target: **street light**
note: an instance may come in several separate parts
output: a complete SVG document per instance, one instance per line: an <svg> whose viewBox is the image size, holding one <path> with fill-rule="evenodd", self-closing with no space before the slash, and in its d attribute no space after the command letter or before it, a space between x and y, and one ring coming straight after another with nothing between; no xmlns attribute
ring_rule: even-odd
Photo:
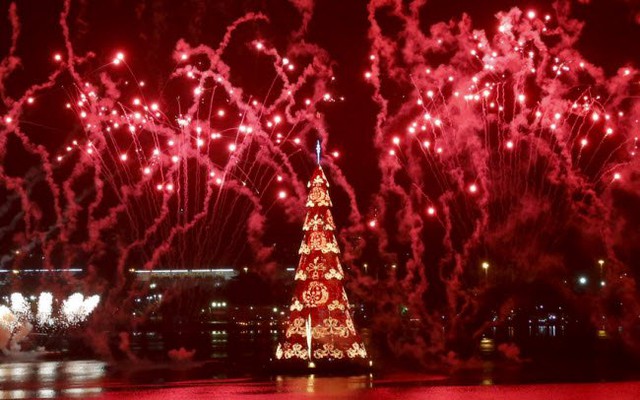
<svg viewBox="0 0 640 400"><path fill-rule="evenodd" d="M600 286L603 287L607 284L606 283L604 279L604 274L603 267L604 269L605 260L603 259L599 259L598 262L600 270L600 280L601 278Z"/></svg>
<svg viewBox="0 0 640 400"><path fill-rule="evenodd" d="M598 262L600 269L600 274L602 278L603 273L603 269L605 262L603 259L599 259Z"/></svg>
<svg viewBox="0 0 640 400"><path fill-rule="evenodd" d="M584 276L580 276L578 280L579 284L584 286L585 285L586 285L588 281L586 277Z"/></svg>
<svg viewBox="0 0 640 400"><path fill-rule="evenodd" d="M481 265L483 269L485 272L485 278L488 278L488 272L489 266L490 266L488 262L484 261Z"/></svg>

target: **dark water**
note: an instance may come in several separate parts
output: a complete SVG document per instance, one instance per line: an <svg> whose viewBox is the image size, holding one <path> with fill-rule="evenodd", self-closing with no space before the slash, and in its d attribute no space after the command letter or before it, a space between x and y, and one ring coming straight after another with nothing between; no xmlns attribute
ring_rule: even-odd
<svg viewBox="0 0 640 400"><path fill-rule="evenodd" d="M384 373L345 377L265 375L261 377L217 378L216 372L220 366L214 362L152 363L143 362L110 364L95 360L52 361L20 359L5 360L0 366L0 399L48 398L120 398L151 399L159 398L174 399L235 399L246 398L289 399L311 398L318 399L425 399L470 400L502 398L519 400L538 399L552 400L587 399L640 399L640 380L616 382L495 384L494 379L505 373L484 366L464 376L450 376L423 374L406 372Z"/></svg>
<svg viewBox="0 0 640 400"><path fill-rule="evenodd" d="M108 363L83 355L73 340L67 341L62 352L46 353L23 352L0 358L0 399L41 398L73 398L198 399L238 399L242 398L293 399L315 398L328 399L455 399L468 400L501 398L518 400L539 399L549 400L588 399L640 399L640 367L635 361L615 356L615 352L599 352L580 350L558 356L558 351L539 352L539 357L514 362L492 358L480 358L449 374L429 374L412 372L413 368L407 365L391 364L374 355L376 367L371 374L347 377L307 376L286 376L273 373L269 361L278 338L272 334L258 335L229 334L220 330L207 332L184 332L169 336L152 332L131 333L130 351L136 361L122 360ZM186 361L171 360L167 350L184 347L195 350L195 354Z"/></svg>

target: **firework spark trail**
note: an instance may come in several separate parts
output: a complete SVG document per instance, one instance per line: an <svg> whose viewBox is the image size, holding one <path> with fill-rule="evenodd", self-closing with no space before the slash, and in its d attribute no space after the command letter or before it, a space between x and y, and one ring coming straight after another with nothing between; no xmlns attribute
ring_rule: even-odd
<svg viewBox="0 0 640 400"><path fill-rule="evenodd" d="M43 292L38 296L38 301L36 319L38 324L43 325L47 325L52 323L52 311L53 297L51 293L47 292Z"/></svg>
<svg viewBox="0 0 640 400"><path fill-rule="evenodd" d="M0 179L21 207L16 223L3 227L12 230L24 223L23 232L14 232L13 242L24 252L41 252L44 265L51 267L60 249L62 258L54 263L100 265L115 251L104 239L123 229L130 232L116 238L122 245L115 257L116 284L105 296L105 309L114 309L126 288L125 269L138 253L147 254L141 265L150 268L187 255L175 245L187 241L187 232L204 231L204 224L214 225L221 220L221 232L232 226L232 239L236 244L245 235L256 262L268 270L273 268L272 247L264 245L263 238L268 222L264 204L272 201L271 192L274 186L287 187L274 197L293 219L306 195L302 180L298 180L291 157L300 151L299 145L320 134L326 144L328 134L321 117L316 114L316 104L332 101L328 82L333 79L329 56L319 47L301 40L287 47L285 57L274 47L257 40L248 43L257 56L271 59L279 90L259 102L231 83L232 68L223 59L237 28L243 24L269 23L268 17L259 13L249 13L229 25L216 49L202 45L192 47L183 40L178 41L173 54L176 64L169 81L183 81L193 88L193 95L174 112L170 106L163 106L163 92L152 96L133 72L125 54L118 52L109 63L94 68L98 58L92 51L80 56L75 50L70 27L73 3L65 0L58 21L63 37L64 52L53 54L54 70L43 83L34 85L14 100L5 92L5 83L20 61L16 56L20 27L16 4L10 6L9 17L13 30L9 55L2 61L0 73L1 92L4 105L0 149L6 161L9 135L14 135L25 152L38 157L42 176L52 199L53 215L43 215L28 189L36 184L32 177L12 177L0 165ZM80 122L80 134L55 148L39 144L29 135L23 115L34 100L63 82L69 98L66 107ZM359 220L354 191L340 172L335 170L336 184L346 189L354 209L351 220ZM297 6L306 15L295 36L303 38L312 10L311 3L300 2ZM2 265L20 263L19 258L11 256L2 258ZM69 316L80 302L75 298L67 304ZM195 254L193 260L208 261L215 255ZM127 318L126 307L122 307L114 318ZM251 210L239 206L241 197L247 200ZM205 57L209 65L201 69L197 63ZM194 184L203 185L204 192L199 186L193 195L190 189ZM105 318L98 317L96 326L107 323ZM304 150L302 155L311 158L312 151ZM233 220L239 216L246 222L239 224ZM213 239L213 244L218 248L222 241ZM296 59L309 60L294 66ZM206 92L211 94L207 105Z"/></svg>
<svg viewBox="0 0 640 400"><path fill-rule="evenodd" d="M143 265L143 269L149 270L158 264L161 256L166 252L170 250L173 241L176 236L191 229L202 219L206 217L209 211L209 206L213 193L214 193L211 185L208 186L203 206L201 211L194 215L194 217L187 223L183 225L176 225L171 228L169 234L161 245L155 248L149 260Z"/></svg>
<svg viewBox="0 0 640 400"><path fill-rule="evenodd" d="M17 8L15 3L11 3L9 7L9 13L8 17L12 28L11 43L8 54L0 63L0 76L4 76L4 79L0 79L0 98L5 106L10 106L12 102L10 98L6 96L5 80L20 64L20 59L15 56L17 47L17 43L20 33L20 23L17 14Z"/></svg>
<svg viewBox="0 0 640 400"><path fill-rule="evenodd" d="M370 68L363 75L373 88L373 98L379 108L375 130L375 143L380 153L381 187L375 203L378 215L370 224L376 231L380 254L395 258L389 235L408 244L411 249L403 290L409 285L422 294L430 288L425 276L414 282L414 277L424 271L424 237L414 211L429 207L426 217L442 214L444 253L439 264L439 280L444 283L449 304L447 330L457 335L477 311L478 304L461 278L488 249L496 257L508 258L530 276L542 269L542 256L552 248L544 248L545 236L563 236L573 226L589 223L597 229L589 229L603 239L613 271L623 271L609 235L612 218L601 219L601 215L610 215L610 189L634 163L635 145L632 132L637 131L637 111L628 105L638 73L630 67L622 67L615 76L607 77L602 70L585 61L575 47L583 24L569 18L566 3L556 3L556 19L514 9L497 15L498 33L489 38L482 30L473 30L470 18L464 15L461 21L431 25L428 36L419 29L419 11L426 3L417 1L407 8L400 1L373 1L369 3ZM400 294L396 302L407 301L415 306L413 312L429 322L436 320L421 299ZM393 225L398 228L383 229L384 219L390 217L386 199L398 198L407 212L396 211ZM377 20L385 13L401 22L400 32L389 37ZM406 93L404 102L385 94L391 86ZM626 294L630 310L637 310L638 299ZM426 331L438 333L439 323ZM601 307L591 315L600 318ZM403 184L405 173L412 185ZM406 136L395 133L406 129ZM515 246L512 250L501 239ZM562 218L563 209L570 214Z"/></svg>
<svg viewBox="0 0 640 400"><path fill-rule="evenodd" d="M260 106L260 113L256 114L251 106L256 104L248 104L241 101L241 92L231 87L228 81L228 68L219 68L214 72L200 78L201 85L207 77L212 77L226 85L225 90L234 95L233 100L241 111L243 117L252 127L262 114L273 114L284 102L284 111L285 121L294 127L304 121L312 123L312 113L300 108L292 114L293 102L289 100L304 86L311 77L315 80L314 93L321 93L316 98L305 100L307 104L326 98L326 86L322 80L331 76L331 71L324 66L326 55L316 46L307 44L295 46L293 55L313 54L313 61L306 66L295 83L290 83L285 66L290 72L294 68L288 58L281 58L275 50L267 48L260 42L252 43L260 52L273 58L277 76L283 83L283 87L278 96L267 105L263 102ZM222 46L215 52L201 46L191 50L184 42L177 47L181 58L189 58L200 53L208 56L213 71L215 65L220 62L220 52L227 46ZM284 168L285 176L293 176L293 168L286 154L277 147L263 140L264 135L252 135L253 140L257 140L266 145L276 158L280 159ZM241 154L252 145L250 141L241 140L240 145L236 136L235 147L236 154ZM265 158L262 163L251 163L245 174L249 175L257 167L268 167L271 163L269 158ZM296 202L286 201L282 203L289 211L288 215L298 215ZM298 198L302 198L305 190L297 180L291 183ZM277 115L273 121L266 122L268 127L277 126L282 119ZM224 173L225 177L237 163L230 161L225 168ZM299 135L305 135L311 125L307 125L300 130ZM248 228L262 227L262 224L249 224ZM276 142L280 142L281 138L277 137ZM183 73L177 69L176 74ZM300 143L296 137L295 142Z"/></svg>
<svg viewBox="0 0 640 400"><path fill-rule="evenodd" d="M290 2L298 11L302 17L302 21L300 25L299 29L292 34L292 41L296 41L300 38L304 38L304 36L307 32L309 23L313 16L313 10L315 5L313 0L290 0Z"/></svg>
<svg viewBox="0 0 640 400"><path fill-rule="evenodd" d="M54 180L53 173L53 168L49 159L49 154L44 146L34 144L26 134L19 127L19 117L24 106L29 104L33 96L54 86L59 73L55 71L46 82L31 86L18 100L12 100L7 115L4 119L5 129L0 130L0 157L8 157L6 148L8 137L12 134L20 141L25 150L35 155L39 158L45 179L52 194L54 211L59 223L59 218L61 214L61 206L59 200L59 190ZM46 237L44 233L37 233L33 232L43 215L37 207L32 207L29 193L25 187L27 185L24 179L19 177L12 177L6 174L4 167L0 167L0 179L4 180L7 187L13 190L20 196L22 209L25 213L24 219L26 236L34 235L41 244L45 242ZM4 81L6 77L0 72L0 81ZM47 246L45 252L48 256L51 246Z"/></svg>
<svg viewBox="0 0 640 400"><path fill-rule="evenodd" d="M425 246L420 237L423 227L419 211L415 210L413 198L417 195L412 190L408 193L399 185L395 181L394 176L398 171L401 165L389 160L385 153L393 156L397 150L387 150L387 138L383 131L385 124L391 119L390 115L389 102L382 93L381 82L382 69L386 68L390 76L396 76L400 72L395 65L395 46L390 38L385 38L376 19L376 11L383 7L390 6L390 12L395 16L400 16L405 20L401 10L403 6L398 2L382 1L369 3L368 12L368 17L370 25L368 35L371 42L371 69L365 75L371 82L374 88L373 100L379 105L380 110L377 115L374 142L381 153L379 165L383 173L380 194L376 196L376 208L379 215L375 218L383 222L387 213L387 197L392 196L398 196L401 200L402 208L396 215L399 225L398 232L401 236L408 236L411 243L412 258L407 262L407 274L402 283L403 292L415 294L400 301L407 301L412 311L416 312L424 319L431 320L424 311L422 296L427 289L427 283L422 259L424 255ZM400 354L420 354L425 347L419 344L399 346L392 342L391 344ZM384 229L377 229L378 239L378 249L383 255L388 253L387 247L389 243L389 239ZM397 116L401 116L405 113L400 109ZM415 351L416 347L421 347L421 352ZM400 141L393 139L394 144ZM395 255L390 258L395 260Z"/></svg>

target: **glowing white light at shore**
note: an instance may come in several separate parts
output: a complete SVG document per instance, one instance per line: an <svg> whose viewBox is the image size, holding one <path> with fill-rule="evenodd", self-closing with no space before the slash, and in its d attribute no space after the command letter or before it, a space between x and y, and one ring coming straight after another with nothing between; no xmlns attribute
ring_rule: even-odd
<svg viewBox="0 0 640 400"><path fill-rule="evenodd" d="M85 320L97 306L100 300L100 295L94 295L86 298L80 293L74 293L62 302L61 315L66 323L70 325L76 324Z"/></svg>
<svg viewBox="0 0 640 400"><path fill-rule="evenodd" d="M10 300L10 308L13 313L19 316L27 316L30 312L30 307L24 296L20 293L11 293Z"/></svg>
<svg viewBox="0 0 640 400"><path fill-rule="evenodd" d="M53 323L52 317L52 313L53 297L51 293L47 292L42 292L39 296L38 300L37 309L36 320L38 324L43 325L49 324Z"/></svg>

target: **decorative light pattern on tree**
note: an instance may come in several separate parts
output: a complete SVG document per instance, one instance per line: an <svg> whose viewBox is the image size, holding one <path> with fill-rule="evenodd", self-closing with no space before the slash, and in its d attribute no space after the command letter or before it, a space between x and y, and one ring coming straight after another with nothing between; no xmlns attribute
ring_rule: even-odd
<svg viewBox="0 0 640 400"><path fill-rule="evenodd" d="M329 185L321 167L317 167L309 183L309 194L306 206L308 210L303 227L304 237L299 251L300 259L294 278L296 283L290 307L290 315L285 332L285 341L277 346L276 353L277 359L298 359L311 362L315 360L365 359L367 354L363 344L355 329L350 313L348 299L343 286L344 273L339 260L340 251L334 234L335 226L330 209L332 204L328 192Z"/></svg>

